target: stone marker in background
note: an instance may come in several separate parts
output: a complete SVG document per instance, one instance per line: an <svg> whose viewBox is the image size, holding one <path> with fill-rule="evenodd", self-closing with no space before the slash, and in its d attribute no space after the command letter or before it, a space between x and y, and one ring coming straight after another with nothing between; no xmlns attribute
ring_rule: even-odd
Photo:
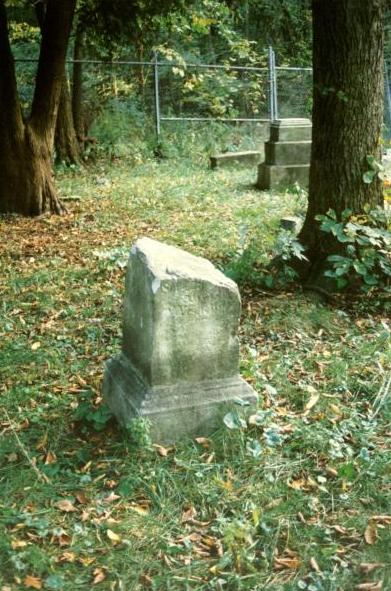
<svg viewBox="0 0 391 591"><path fill-rule="evenodd" d="M265 143L265 161L258 166L258 174L257 187L263 190L283 189L296 182L303 186L308 186L311 149L311 141L312 125L310 119L281 119L270 123L270 140Z"/></svg>
<svg viewBox="0 0 391 591"><path fill-rule="evenodd" d="M249 166L260 163L263 156L261 151L246 151L242 152L229 152L212 155L210 157L210 166L212 169L232 166L236 167L239 165L245 166Z"/></svg>
<svg viewBox="0 0 391 591"><path fill-rule="evenodd" d="M105 400L120 423L127 426L133 417L142 416L151 422L151 436L154 441L169 442L185 437L207 435L222 424L221 418L237 398L253 405L258 397L253 389L238 375L239 356L238 327L240 312L240 297L236 284L215 268L210 262L179 249L144 237L137 241L131 250L127 269L124 311L122 354L117 358L111 359L106 366L103 388Z"/></svg>

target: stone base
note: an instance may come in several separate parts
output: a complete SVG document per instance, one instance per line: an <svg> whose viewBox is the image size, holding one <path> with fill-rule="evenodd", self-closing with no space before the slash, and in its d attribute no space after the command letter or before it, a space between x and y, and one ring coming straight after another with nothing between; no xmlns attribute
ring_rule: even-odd
<svg viewBox="0 0 391 591"><path fill-rule="evenodd" d="M256 185L258 189L265 190L283 189L297 182L302 187L308 187L309 179L309 165L285 165L287 166L271 165L263 163L258 166L258 177Z"/></svg>
<svg viewBox="0 0 391 591"><path fill-rule="evenodd" d="M106 363L103 387L104 399L119 422L125 427L134 417L142 417L151 421L151 437L154 442L168 443L189 437L206 436L222 426L222 417L234 406L235 398L245 400L253 407L257 401L257 394L239 375L229 378L193 383L179 383L174 385L148 386L135 370L127 358L122 355Z"/></svg>
<svg viewBox="0 0 391 591"><path fill-rule="evenodd" d="M230 152L225 153L217 154L210 156L210 167L213 169L223 167L242 165L243 166L249 166L257 164L261 161L263 157L263 153L260 151L246 151L242 152Z"/></svg>
<svg viewBox="0 0 391 591"><path fill-rule="evenodd" d="M289 166L292 165L308 165L311 157L311 141L277 141L279 142L270 141L265 143L265 163L271 165Z"/></svg>

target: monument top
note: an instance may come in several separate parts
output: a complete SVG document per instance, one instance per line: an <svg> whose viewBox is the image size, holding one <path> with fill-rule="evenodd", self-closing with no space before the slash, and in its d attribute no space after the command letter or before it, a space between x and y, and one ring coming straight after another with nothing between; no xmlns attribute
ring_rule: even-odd
<svg viewBox="0 0 391 591"><path fill-rule="evenodd" d="M235 283L220 271L214 267L212 263L204 258L199 257L173 246L165 244L149 238L144 237L136 241L131 250L131 254L142 258L156 279L160 280L185 279L190 278L193 280L207 281L219 286L228 288L236 292L238 289ZM132 259L130 258L129 265Z"/></svg>

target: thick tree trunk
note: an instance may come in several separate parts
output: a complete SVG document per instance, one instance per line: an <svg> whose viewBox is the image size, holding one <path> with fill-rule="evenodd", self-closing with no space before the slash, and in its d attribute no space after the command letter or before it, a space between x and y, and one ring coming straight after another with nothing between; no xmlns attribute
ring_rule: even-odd
<svg viewBox="0 0 391 591"><path fill-rule="evenodd" d="M75 4L75 0L48 0L46 14L43 28L40 55L31 115L28 121L23 122L17 91L14 64L8 38L8 28L4 0L0 0L0 212L38 215L46 212L61 213L63 208L57 196L52 179L51 160L55 128L67 47Z"/></svg>
<svg viewBox="0 0 391 591"><path fill-rule="evenodd" d="M55 139L55 144L56 160L59 162L64 162L68 164L80 164L80 150L77 138L72 111L72 105L68 79L64 73L56 124Z"/></svg>
<svg viewBox="0 0 391 591"><path fill-rule="evenodd" d="M346 208L360 214L367 203L372 207L383 204L382 187L378 177L370 184L363 183L363 175L369 168L366 156L371 155L380 161L380 141L383 107L383 0L313 0L313 132L309 190L309 203L305 222L299 238L306 248L311 265L304 271L313 275L325 259L337 246L320 228L315 216L333 209L339 216Z"/></svg>

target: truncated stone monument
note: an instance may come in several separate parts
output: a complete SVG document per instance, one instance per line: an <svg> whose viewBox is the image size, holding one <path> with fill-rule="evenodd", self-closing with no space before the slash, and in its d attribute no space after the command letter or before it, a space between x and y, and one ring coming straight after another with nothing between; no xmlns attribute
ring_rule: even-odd
<svg viewBox="0 0 391 591"><path fill-rule="evenodd" d="M142 416L151 422L151 436L154 441L171 442L184 437L206 435L220 426L222 417L238 398L252 404L256 404L257 394L238 374L239 346L237 333L240 313L240 297L236 284L219 271L208 261L179 249L144 237L137 241L131 250L127 269L123 327L123 343L121 356L108 361L105 371L103 389L105 400L120 423L127 426L133 417Z"/></svg>
<svg viewBox="0 0 391 591"><path fill-rule="evenodd" d="M258 168L258 174L257 187L263 190L280 189L298 182L302 186L308 186L311 151L311 143L312 125L310 119L281 119L270 123L270 139L265 144L265 161Z"/></svg>

